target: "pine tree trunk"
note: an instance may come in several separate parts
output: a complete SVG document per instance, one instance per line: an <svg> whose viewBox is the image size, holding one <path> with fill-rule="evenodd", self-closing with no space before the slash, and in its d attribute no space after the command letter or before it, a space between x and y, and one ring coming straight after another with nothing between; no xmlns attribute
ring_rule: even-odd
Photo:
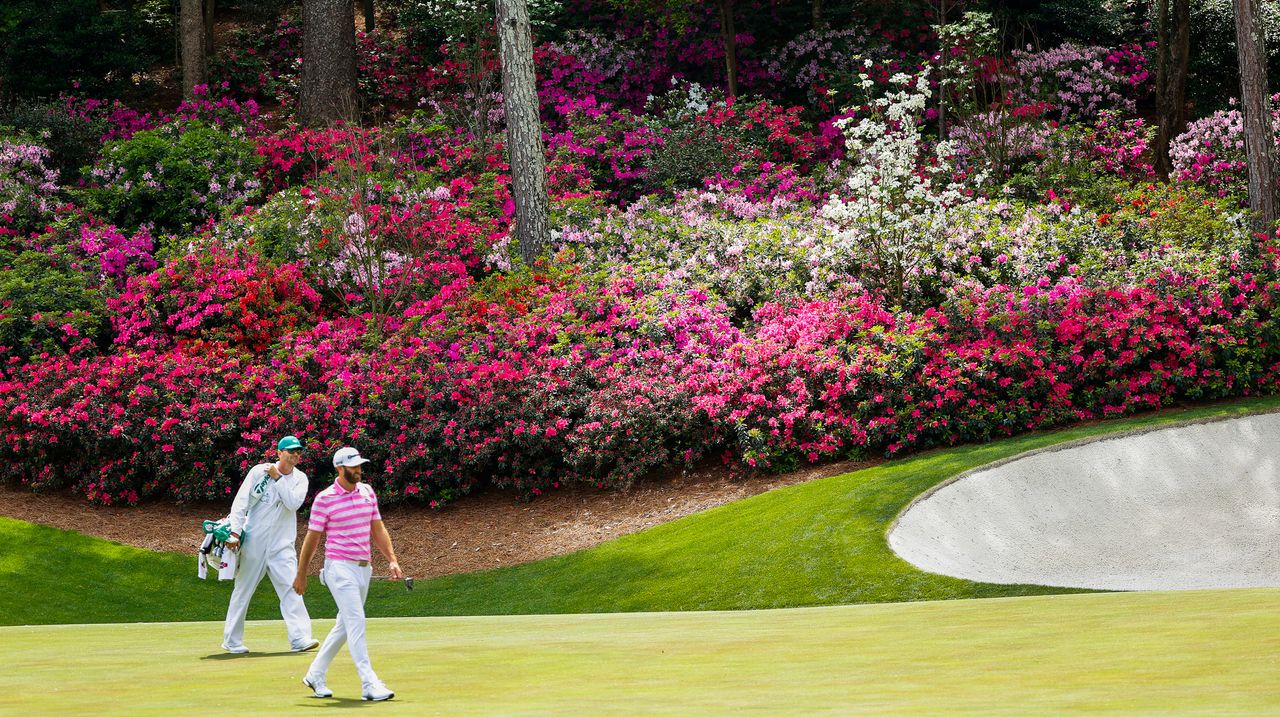
<svg viewBox="0 0 1280 717"><path fill-rule="evenodd" d="M507 129L507 148L512 180L511 189L515 206L516 234L522 258L529 267L544 252L550 236L549 221L549 203L546 185L545 160L534 71L531 32L525 0L496 0L497 27L502 67L503 99Z"/></svg>
<svg viewBox="0 0 1280 717"><path fill-rule="evenodd" d="M738 93L737 78L736 35L734 20L734 13L733 0L720 0L720 13L722 36L725 51L727 90L729 97L736 97Z"/></svg>
<svg viewBox="0 0 1280 717"><path fill-rule="evenodd" d="M215 49L214 42L215 14L216 0L203 0L203 15L205 30L205 49L206 57L212 57Z"/></svg>
<svg viewBox="0 0 1280 717"><path fill-rule="evenodd" d="M353 0L303 0L303 48L299 113L299 121L306 126L327 126L340 121L352 122L357 118L356 67Z"/></svg>
<svg viewBox="0 0 1280 717"><path fill-rule="evenodd" d="M943 140L947 139L947 74L950 47L946 46L946 42L941 42L939 50L938 114L939 138ZM947 24L948 0L939 0L939 27L945 29Z"/></svg>
<svg viewBox="0 0 1280 717"><path fill-rule="evenodd" d="M1236 29L1241 80L1241 109L1244 117L1246 154L1249 173L1249 194L1250 208L1256 213L1255 226L1256 231L1271 231L1276 223L1275 139L1271 119L1264 36L1259 0L1234 0Z"/></svg>
<svg viewBox="0 0 1280 717"><path fill-rule="evenodd" d="M1169 150L1172 139L1183 131L1186 121L1186 88L1189 65L1190 19L1189 0L1173 0L1172 16L1169 11L1169 0L1157 0L1156 6L1157 20L1157 58L1156 77L1157 111L1159 124L1153 151L1156 171L1161 178L1167 179L1173 170Z"/></svg>
<svg viewBox="0 0 1280 717"><path fill-rule="evenodd" d="M823 5L822 0L812 0L811 4L812 22L813 29L816 31L824 28L825 24L822 18L823 12Z"/></svg>
<svg viewBox="0 0 1280 717"><path fill-rule="evenodd" d="M183 93L184 99L194 99L194 86L207 84L207 76L205 46L205 27L201 0L181 0L179 5Z"/></svg>

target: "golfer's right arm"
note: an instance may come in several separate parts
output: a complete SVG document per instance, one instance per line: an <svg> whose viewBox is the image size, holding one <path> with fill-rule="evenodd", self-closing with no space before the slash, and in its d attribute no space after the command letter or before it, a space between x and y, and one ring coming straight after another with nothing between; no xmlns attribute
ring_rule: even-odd
<svg viewBox="0 0 1280 717"><path fill-rule="evenodd" d="M304 595L307 584L307 575L310 562L317 550L323 533L320 531L308 530L301 549L298 564L298 570L293 583L293 590L300 595Z"/></svg>

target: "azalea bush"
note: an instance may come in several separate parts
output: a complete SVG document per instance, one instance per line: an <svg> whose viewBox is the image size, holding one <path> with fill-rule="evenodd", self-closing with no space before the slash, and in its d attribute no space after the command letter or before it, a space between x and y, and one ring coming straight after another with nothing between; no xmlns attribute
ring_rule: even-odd
<svg viewBox="0 0 1280 717"><path fill-rule="evenodd" d="M18 369L24 361L65 354L96 350L109 342L109 318L105 302L107 295L101 288L99 277L67 252L27 250L0 250L0 333L0 359L5 371Z"/></svg>
<svg viewBox="0 0 1280 717"><path fill-rule="evenodd" d="M321 296L306 283L305 276L296 265L272 265L250 252L226 250L208 245L196 253L173 259L152 273L132 278L118 297L108 300L117 345L163 349L178 343L194 342L219 343L261 351L287 332L314 318Z"/></svg>
<svg viewBox="0 0 1280 717"><path fill-rule="evenodd" d="M1194 183L1213 190L1221 197L1232 196L1239 198L1242 203L1247 201L1248 180L1244 142L1244 119L1232 98L1229 107L1189 123L1184 132L1173 139L1169 150L1174 172L1172 179L1181 182ZM1272 96L1272 128L1280 128L1280 99Z"/></svg>
<svg viewBox="0 0 1280 717"><path fill-rule="evenodd" d="M696 84L677 87L654 101L650 110L661 117L661 143L648 158L649 182L668 189L692 188L701 185L704 178L720 173L737 172L744 166L757 167L762 163L793 164L806 170L816 162L828 157L831 149L824 137L809 130L798 107L783 108L765 100L752 102L725 98Z"/></svg>
<svg viewBox="0 0 1280 717"><path fill-rule="evenodd" d="M58 173L64 183L70 183L77 179L82 168L93 163L101 146L100 138L106 130L106 120L99 118L90 119L70 112L65 102L56 100L18 101L7 107L0 107L0 133L15 132L28 136L50 153L44 164Z"/></svg>
<svg viewBox="0 0 1280 717"><path fill-rule="evenodd" d="M572 29L557 41L545 43L535 49L535 61L539 68L539 96L542 103L560 109L580 99L594 98L634 111L641 110L647 97L660 88L655 66L643 52L644 46L639 37L628 37L623 30Z"/></svg>
<svg viewBox="0 0 1280 717"><path fill-rule="evenodd" d="M78 270L84 271L97 281L108 294L123 286L129 277L154 270L157 266L155 255L157 244L149 230L145 226L129 233L69 205L58 211L41 233L31 235L29 245L47 253L61 253L74 260Z"/></svg>
<svg viewBox="0 0 1280 717"><path fill-rule="evenodd" d="M225 131L199 121L178 120L155 129L139 131L128 139L111 142L104 148L102 157L90 173L91 184L84 191L85 204L95 213L123 227L133 228L146 224L161 232L181 232L233 212L259 197L260 183L256 176L260 160L251 141L238 130Z"/></svg>
<svg viewBox="0 0 1280 717"><path fill-rule="evenodd" d="M705 291L725 302L739 317L749 317L754 308L775 298L824 291L858 281L848 266L829 256L834 242L834 227L813 216L812 206L782 201L753 202L741 195L711 191L686 191L670 204L645 197L624 210L603 211L580 207L568 210L554 236L558 258L593 271L615 271L624 266L661 279L667 285Z"/></svg>
<svg viewBox="0 0 1280 717"><path fill-rule="evenodd" d="M1016 196L1032 200L1042 199L1049 192L1070 198L1073 203L1095 207L1106 207L1115 195L1127 191L1134 183L1154 178L1154 170L1149 161L1153 130L1140 119L1124 119L1114 111L1104 111L1089 122L1046 127L1032 156L1004 182L1004 188Z"/></svg>
<svg viewBox="0 0 1280 717"><path fill-rule="evenodd" d="M863 88L855 81L866 59L893 62L892 51L881 38L875 38L863 28L824 28L809 30L798 35L773 53L764 67L786 88L801 90L808 104L824 111L833 112L840 107L864 102ZM896 66L893 71L904 69Z"/></svg>
<svg viewBox="0 0 1280 717"><path fill-rule="evenodd" d="M1114 49L1097 46L1083 46L1072 43L1064 43L1056 47L1044 50L1014 50L1013 55L1020 81L1015 87L1015 99L1020 105L1040 100L1049 102L1062 117L1090 117L1105 109L1116 109L1133 112L1137 98L1146 95L1149 76L1141 46L1129 45Z"/></svg>
<svg viewBox="0 0 1280 717"><path fill-rule="evenodd" d="M209 77L226 86L235 96L246 99L269 100L286 105L294 103L298 92L301 63L302 28L299 17L285 13L266 36L255 29L238 28L233 31L230 42L220 44L215 54L209 61Z"/></svg>
<svg viewBox="0 0 1280 717"><path fill-rule="evenodd" d="M162 494L183 499L224 495L269 434L287 429L306 434L313 445L360 444L379 469L371 475L388 500L448 501L486 482L530 496L572 482L618 486L664 466L685 464L724 449L743 470L787 467L800 461L982 440L1074 420L1123 414L1185 398L1211 398L1274 390L1280 375L1276 345L1277 251L1269 241L1213 271L1168 268L1128 283L1096 285L1071 275L953 291L936 308L916 314L891 311L872 293L837 292L829 298L793 298L763 304L746 329L734 326L729 308L695 289L667 288L638 274L596 278L569 271L456 280L432 297L406 307L393 333L372 343L361 319L331 320L284 334L271 346L246 354L228 343L204 344L197 352L178 345L99 357L56 359L19 368L0 388L6 410L6 452L49 458L56 474L12 478L48 486L72 484L98 500L129 501ZM112 470L80 472L73 455L91 448ZM174 471L174 460L205 467L197 473ZM76 399L92 375L93 400Z"/></svg>
<svg viewBox="0 0 1280 717"><path fill-rule="evenodd" d="M566 128L559 132L548 132L545 137L552 170L578 176L577 184L604 191L618 199L629 200L652 189L648 179L654 154L659 151L664 141L663 135L627 110L616 110L606 103L598 104L593 101L583 101L564 106Z"/></svg>
<svg viewBox="0 0 1280 717"><path fill-rule="evenodd" d="M0 226L19 232L39 228L40 223L51 215L56 203L59 190L57 170L50 167L51 154L48 150L32 141L20 138L0 136Z"/></svg>

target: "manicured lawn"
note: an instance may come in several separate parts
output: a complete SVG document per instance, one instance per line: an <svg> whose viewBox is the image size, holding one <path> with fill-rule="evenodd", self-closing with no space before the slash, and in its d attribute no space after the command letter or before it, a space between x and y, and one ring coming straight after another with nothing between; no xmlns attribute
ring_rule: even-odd
<svg viewBox="0 0 1280 717"><path fill-rule="evenodd" d="M1023 437L991 444L938 451L865 470L777 490L616 540L581 552L516 567L422 581L412 594L391 583L373 584L367 612L374 616L388 616L754 609L818 605L1009 596L1069 592L1053 588L981 584L923 573L895 556L886 545L885 532L897 513L919 493L952 475L994 460L1062 441L1174 421L1280 409L1280 398L1272 397ZM196 580L194 555L158 554L114 545L79 535L0 518L0 591L14 597L0 616L1 625L222 619L230 584ZM249 617L268 620L278 615L268 582L264 581ZM327 591L317 586L306 596L313 616L330 618L335 612Z"/></svg>
<svg viewBox="0 0 1280 717"><path fill-rule="evenodd" d="M992 600L907 603L769 611L387 619L369 624L373 665L398 695L391 703L365 706L381 715L1061 715L1255 715L1280 713L1275 657L1280 650L1280 590L1243 590L1166 593L1085 594ZM358 680L344 651L329 674L334 700L316 700L298 683L311 658L286 652L233 657L212 650L219 624L167 623L142 625L0 627L0 641L14 660L0 675L0 714L170 715L195 713L249 715L300 713L299 708L358 707ZM249 644L265 644L283 631L279 622L260 622L248 626Z"/></svg>

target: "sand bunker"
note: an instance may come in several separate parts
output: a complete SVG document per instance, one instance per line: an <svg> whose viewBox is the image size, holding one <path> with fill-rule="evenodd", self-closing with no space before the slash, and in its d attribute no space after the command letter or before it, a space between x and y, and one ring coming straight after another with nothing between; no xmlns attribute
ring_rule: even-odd
<svg viewBox="0 0 1280 717"><path fill-rule="evenodd" d="M1035 452L966 473L919 498L899 518L887 537L894 552L923 570L983 582L1126 590L1280 586L1280 415L1275 413L1155 430Z"/></svg>

